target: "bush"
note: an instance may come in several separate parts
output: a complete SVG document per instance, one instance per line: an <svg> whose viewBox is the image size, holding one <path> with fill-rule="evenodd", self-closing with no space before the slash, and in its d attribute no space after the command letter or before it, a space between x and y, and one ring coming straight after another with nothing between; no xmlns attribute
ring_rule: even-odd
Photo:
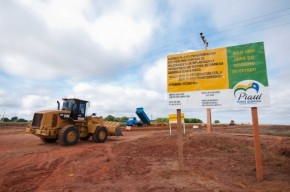
<svg viewBox="0 0 290 192"><path fill-rule="evenodd" d="M111 115L109 115L103 119L106 121L114 121L115 119L115 117Z"/></svg>
<svg viewBox="0 0 290 192"><path fill-rule="evenodd" d="M203 123L203 121L199 119L195 118L186 118L184 119L185 123Z"/></svg>
<svg viewBox="0 0 290 192"><path fill-rule="evenodd" d="M16 121L17 122L28 122L28 121L22 118L21 118Z"/></svg>
<svg viewBox="0 0 290 192"><path fill-rule="evenodd" d="M157 122L161 122L168 123L169 121L169 119L167 118L157 118L156 120Z"/></svg>
<svg viewBox="0 0 290 192"><path fill-rule="evenodd" d="M10 122L10 119L8 118L4 117L0 119L2 120L0 121L5 122Z"/></svg>
<svg viewBox="0 0 290 192"><path fill-rule="evenodd" d="M125 123L129 118L125 116L121 117L115 117L111 115L109 115L103 119L106 121L112 121Z"/></svg>
<svg viewBox="0 0 290 192"><path fill-rule="evenodd" d="M216 120L213 122L217 124L221 122L219 120Z"/></svg>

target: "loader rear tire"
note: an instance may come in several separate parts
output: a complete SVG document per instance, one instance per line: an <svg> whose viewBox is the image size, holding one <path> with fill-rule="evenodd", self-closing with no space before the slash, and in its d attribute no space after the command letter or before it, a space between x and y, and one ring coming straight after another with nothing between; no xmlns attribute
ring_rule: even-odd
<svg viewBox="0 0 290 192"><path fill-rule="evenodd" d="M43 141L41 142L48 143L55 143L57 140L57 138L39 138Z"/></svg>
<svg viewBox="0 0 290 192"><path fill-rule="evenodd" d="M105 127L98 127L95 132L92 136L93 141L99 143L103 143L107 140L108 134L107 128Z"/></svg>
<svg viewBox="0 0 290 192"><path fill-rule="evenodd" d="M58 136L59 142L59 144L63 146L70 145L75 145L78 141L80 137L80 133L78 128L72 125L70 125L63 127L60 131Z"/></svg>

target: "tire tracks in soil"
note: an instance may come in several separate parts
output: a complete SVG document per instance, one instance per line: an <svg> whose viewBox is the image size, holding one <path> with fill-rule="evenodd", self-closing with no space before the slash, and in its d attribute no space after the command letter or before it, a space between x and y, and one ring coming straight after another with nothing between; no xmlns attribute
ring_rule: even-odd
<svg viewBox="0 0 290 192"><path fill-rule="evenodd" d="M47 153L42 153L38 154L26 154L22 156L8 159L2 163L0 167L1 171L0 177L2 178L0 184L0 191L29 191L37 189L40 184L47 178L48 178L58 165L62 163L64 159L63 157L58 157L54 158L50 157Z"/></svg>

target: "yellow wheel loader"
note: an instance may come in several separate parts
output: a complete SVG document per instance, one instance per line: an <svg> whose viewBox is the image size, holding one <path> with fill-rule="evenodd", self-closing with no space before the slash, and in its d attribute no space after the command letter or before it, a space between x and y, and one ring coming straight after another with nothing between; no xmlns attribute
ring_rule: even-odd
<svg viewBox="0 0 290 192"><path fill-rule="evenodd" d="M94 113L90 116L86 116L86 110L88 102L84 100L73 98L64 98L62 107L60 110L60 103L58 102L58 110L48 110L36 112L34 115L32 123L26 128L26 133L33 134L39 137L43 142L48 143L52 143L58 141L60 145L66 146L67 145L75 145L79 140L88 140L91 136L93 141L98 143L102 143L106 141L108 136L121 136L122 132L120 127L120 123L116 122L104 121L102 117L96 117L96 114Z"/></svg>

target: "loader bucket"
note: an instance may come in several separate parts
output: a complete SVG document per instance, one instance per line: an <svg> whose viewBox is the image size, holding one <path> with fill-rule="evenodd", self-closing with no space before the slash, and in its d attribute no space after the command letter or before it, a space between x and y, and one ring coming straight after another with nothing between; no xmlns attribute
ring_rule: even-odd
<svg viewBox="0 0 290 192"><path fill-rule="evenodd" d="M110 136L121 136L123 135L122 132L120 125L121 124L117 122L105 121L104 122L104 126L107 127L109 137Z"/></svg>

